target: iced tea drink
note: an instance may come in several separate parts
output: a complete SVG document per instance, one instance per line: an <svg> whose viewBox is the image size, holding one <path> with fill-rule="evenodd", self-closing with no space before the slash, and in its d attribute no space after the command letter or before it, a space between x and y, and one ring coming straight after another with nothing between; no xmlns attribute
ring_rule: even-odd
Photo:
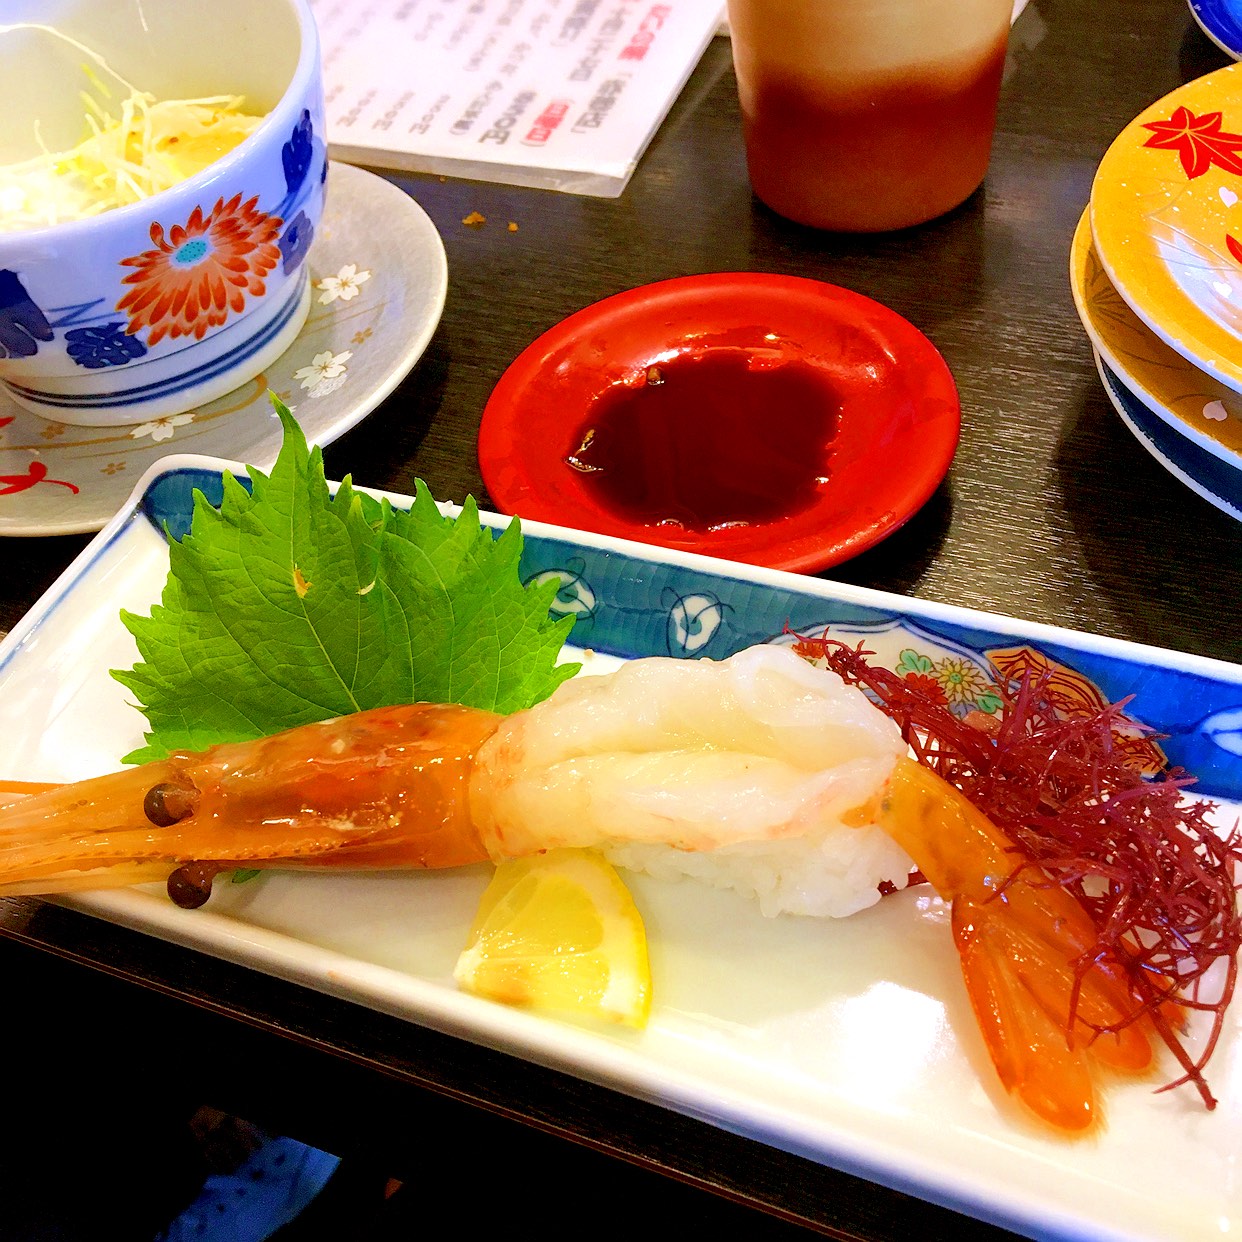
<svg viewBox="0 0 1242 1242"><path fill-rule="evenodd" d="M897 229L931 220L963 202L981 183L988 167L1013 0L727 0L751 186L758 197L776 212L800 223L831 230L869 232Z"/></svg>

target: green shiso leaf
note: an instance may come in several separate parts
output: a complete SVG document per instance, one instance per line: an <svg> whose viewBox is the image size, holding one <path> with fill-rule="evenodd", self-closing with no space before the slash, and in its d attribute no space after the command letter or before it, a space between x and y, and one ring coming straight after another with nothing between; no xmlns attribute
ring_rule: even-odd
<svg viewBox="0 0 1242 1242"><path fill-rule="evenodd" d="M443 516L421 481L408 513L355 492L348 479L330 496L319 448L312 450L289 410L272 397L284 429L283 446L269 477L251 469L251 491L226 472L219 510L196 492L190 533L170 545L170 571L160 602L147 617L124 612L121 619L136 639L141 662L112 674L134 694L151 727L144 746L127 757L127 762L146 762L178 749L198 750L219 742L245 740L354 711L401 702L441 701L511 713L544 699L579 667L555 663L573 622L548 618L557 583L526 588L517 573L523 538L516 518L498 538L482 524L471 498L456 519Z"/></svg>

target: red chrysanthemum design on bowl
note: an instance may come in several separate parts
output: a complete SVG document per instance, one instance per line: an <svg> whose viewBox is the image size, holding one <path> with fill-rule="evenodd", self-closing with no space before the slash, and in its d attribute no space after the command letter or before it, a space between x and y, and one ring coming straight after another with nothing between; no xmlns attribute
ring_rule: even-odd
<svg viewBox="0 0 1242 1242"><path fill-rule="evenodd" d="M256 209L257 196L243 204L239 193L227 202L220 198L207 216L197 206L184 225L173 226L166 235L162 224L153 223L149 232L156 248L122 260L121 265L136 269L121 282L132 287L117 304L117 309L128 316L128 334L149 330L147 342L152 347L166 335L173 339L189 335L201 340L209 329L225 324L230 315L242 312L247 298L264 296L266 275L281 261L277 239L283 220Z"/></svg>

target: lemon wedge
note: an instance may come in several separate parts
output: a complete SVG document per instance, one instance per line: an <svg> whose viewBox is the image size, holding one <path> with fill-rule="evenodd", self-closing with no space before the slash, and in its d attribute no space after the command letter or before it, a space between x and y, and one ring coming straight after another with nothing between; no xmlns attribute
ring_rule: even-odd
<svg viewBox="0 0 1242 1242"><path fill-rule="evenodd" d="M632 897L614 868L597 851L564 848L501 863L483 896L466 945L453 972L456 982L465 990L496 1001L569 1016L642 1027L650 1014L651 981L645 929Z"/></svg>

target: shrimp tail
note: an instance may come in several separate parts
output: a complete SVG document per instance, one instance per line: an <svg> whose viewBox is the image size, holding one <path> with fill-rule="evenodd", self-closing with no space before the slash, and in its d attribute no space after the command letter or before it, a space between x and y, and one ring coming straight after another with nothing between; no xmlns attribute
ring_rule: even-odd
<svg viewBox="0 0 1242 1242"><path fill-rule="evenodd" d="M1140 1075L1153 1064L1152 1023L1142 1000L1136 995L1122 966L1094 955L1096 933L1087 912L1060 884L1036 867L1021 868L1011 843L970 801L927 768L905 758L896 765L879 821L904 846L941 897L951 903L953 931L969 998L989 1055L1004 1089L1039 1118L1066 1133L1086 1133L1099 1122L1098 1078L1101 1067L1126 1075Z"/></svg>
<svg viewBox="0 0 1242 1242"><path fill-rule="evenodd" d="M1057 922L1062 916L1030 903L1026 911L1014 911L1013 900L980 903L961 895L952 903L952 926L966 986L976 1019L1001 1082L1012 1095L1039 1117L1065 1132L1088 1131L1098 1119L1097 1069L1102 1065L1127 1076L1141 1074L1153 1064L1152 1043L1134 1015L1142 1010L1139 1002L1105 966L1094 966L1083 976L1072 959L1076 937Z"/></svg>
<svg viewBox="0 0 1242 1242"><path fill-rule="evenodd" d="M10 782L0 800L0 894L48 893L166 879L200 863L209 890L211 874L236 867L315 868L455 867L488 858L469 811L468 783L475 752L501 720L493 713L456 706L422 704L374 709L252 741L219 745L202 752L177 752L162 760L73 784L51 787L22 798L22 787Z"/></svg>
<svg viewBox="0 0 1242 1242"><path fill-rule="evenodd" d="M966 987L980 1032L1002 1086L1036 1114L1061 1129L1072 1132L1089 1129L1093 1121L1095 1092L1086 1058L1066 1040L1065 1029L1040 1001L1031 972L1017 965L1007 920L995 918L989 908L961 897L952 903L952 924Z"/></svg>

